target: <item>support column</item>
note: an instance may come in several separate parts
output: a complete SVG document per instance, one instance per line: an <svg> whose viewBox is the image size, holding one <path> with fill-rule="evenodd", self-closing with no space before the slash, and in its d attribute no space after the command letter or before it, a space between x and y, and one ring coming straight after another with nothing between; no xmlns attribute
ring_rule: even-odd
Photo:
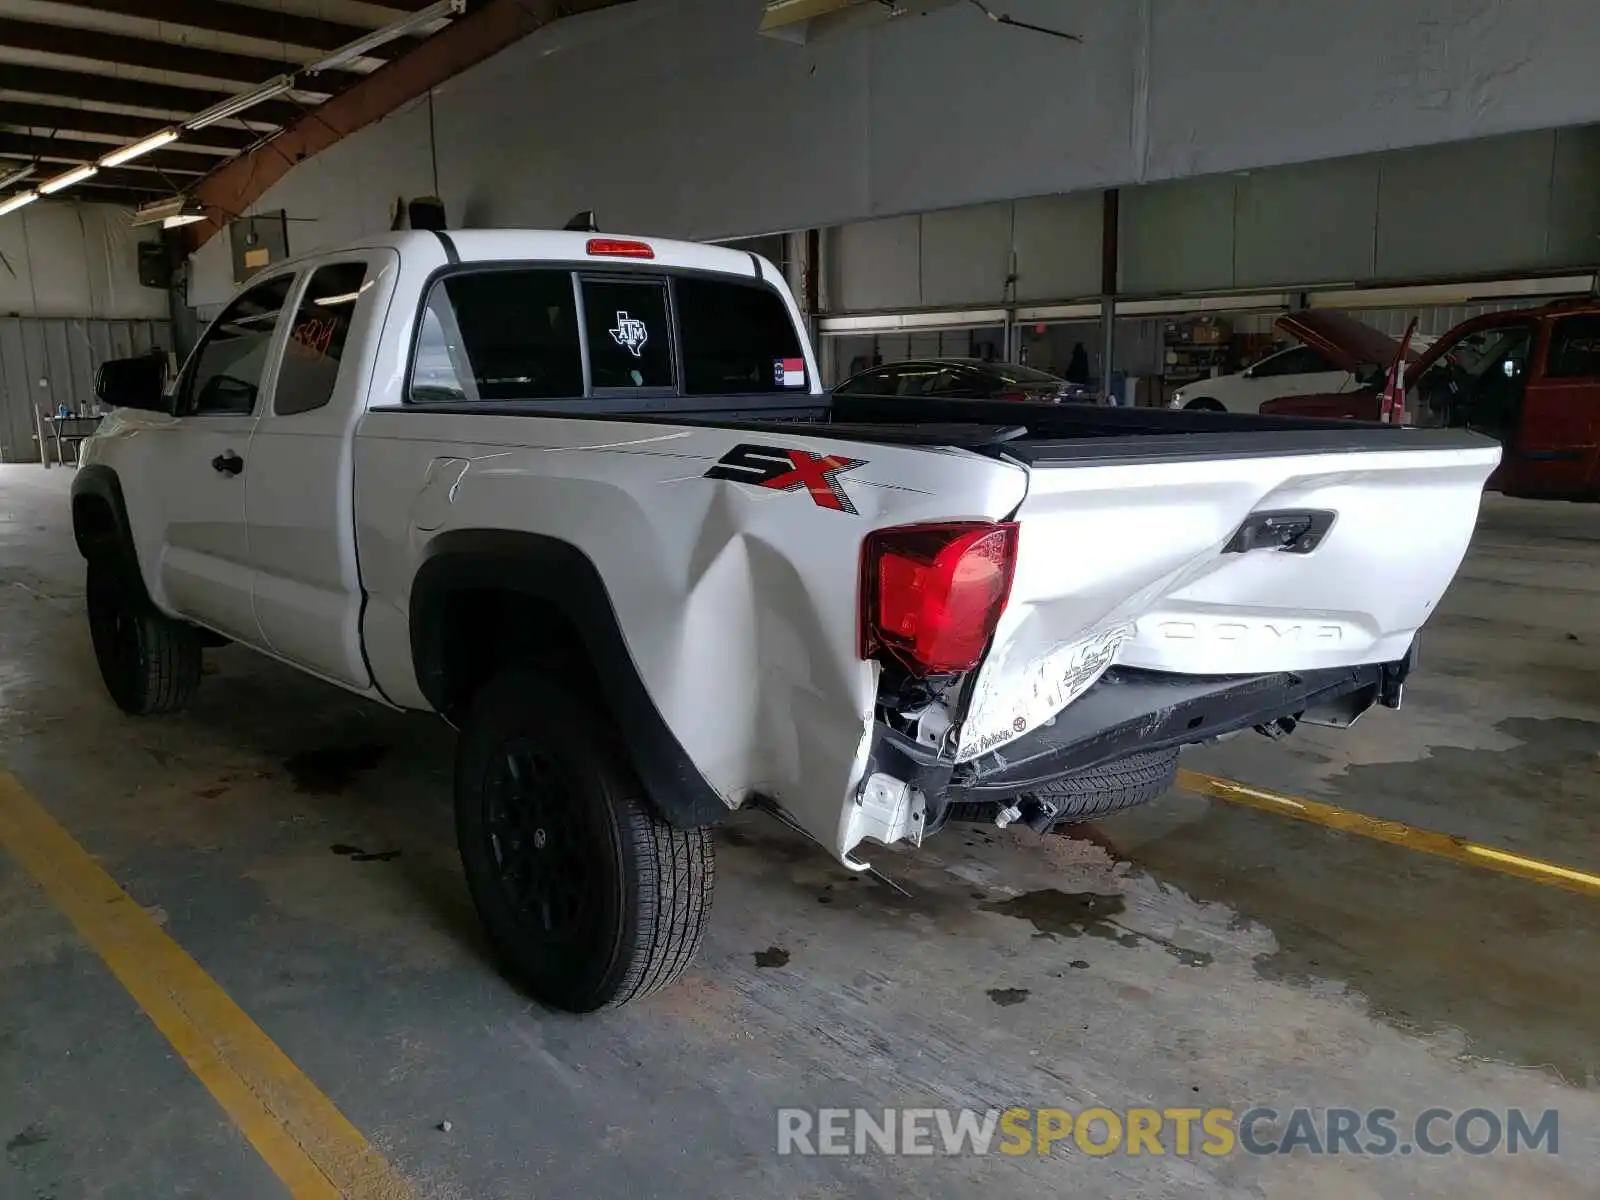
<svg viewBox="0 0 1600 1200"><path fill-rule="evenodd" d="M1114 405L1121 404L1123 398L1112 393L1112 375L1114 368L1115 324L1115 304L1119 272L1119 193L1117 188L1109 188L1103 194L1102 265L1101 278L1102 308L1101 320L1102 328L1101 381L1107 403Z"/></svg>

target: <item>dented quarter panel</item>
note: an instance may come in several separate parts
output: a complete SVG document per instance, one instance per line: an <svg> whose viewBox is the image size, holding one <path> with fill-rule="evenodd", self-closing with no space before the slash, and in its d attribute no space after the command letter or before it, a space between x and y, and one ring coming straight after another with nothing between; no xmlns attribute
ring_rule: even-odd
<svg viewBox="0 0 1600 1200"><path fill-rule="evenodd" d="M658 710L708 782L731 807L760 794L777 802L826 847L840 848L872 727L878 666L860 660L857 644L859 555L862 537L875 527L929 520L1000 519L1022 502L1026 476L1022 468L962 451L858 443L774 433L534 416L476 416L470 420L420 412L369 412L357 438L357 502L364 575L369 593L366 646L384 692L403 703L422 704L411 664L408 613L410 584L432 538L454 530L515 528L566 540L588 555L604 580L633 661ZM754 444L864 460L840 479L856 514L824 507L803 488L783 492L705 475L734 446ZM471 443L455 440L465 426L476 435Z"/></svg>

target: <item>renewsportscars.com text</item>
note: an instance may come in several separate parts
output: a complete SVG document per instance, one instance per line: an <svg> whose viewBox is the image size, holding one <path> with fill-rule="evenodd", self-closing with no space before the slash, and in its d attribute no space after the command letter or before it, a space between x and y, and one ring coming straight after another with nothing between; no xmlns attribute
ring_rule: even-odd
<svg viewBox="0 0 1600 1200"><path fill-rule="evenodd" d="M1362 1157L1559 1153L1559 1111L1541 1110L1433 1107L1407 1116L1392 1108L1274 1108L1259 1106L1243 1110L1190 1107L1068 1110L1054 1107L993 1109L909 1108L888 1109L788 1108L777 1110L777 1148L779 1155L1044 1155L1069 1150L1093 1156L1120 1154L1223 1157L1241 1152L1252 1155L1344 1155Z"/></svg>

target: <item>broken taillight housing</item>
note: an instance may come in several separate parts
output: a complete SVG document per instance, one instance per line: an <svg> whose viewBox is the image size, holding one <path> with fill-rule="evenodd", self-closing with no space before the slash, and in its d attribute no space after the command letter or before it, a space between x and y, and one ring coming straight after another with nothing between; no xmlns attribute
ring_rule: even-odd
<svg viewBox="0 0 1600 1200"><path fill-rule="evenodd" d="M969 522L904 526L875 531L864 539L860 583L860 652L862 659L893 659L918 676L967 671L979 665L1008 599L1016 561L1019 527L1016 523Z"/></svg>

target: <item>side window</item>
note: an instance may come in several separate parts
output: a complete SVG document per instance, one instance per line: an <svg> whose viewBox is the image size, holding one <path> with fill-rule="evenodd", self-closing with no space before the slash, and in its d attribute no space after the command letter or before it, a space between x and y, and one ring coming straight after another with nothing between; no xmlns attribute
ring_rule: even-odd
<svg viewBox="0 0 1600 1200"><path fill-rule="evenodd" d="M176 410L180 415L250 415L254 410L273 337L294 276L281 275L249 289L228 306L198 346L184 382Z"/></svg>
<svg viewBox="0 0 1600 1200"><path fill-rule="evenodd" d="M886 396L895 394L899 376L898 369L893 367L874 368L858 375L851 380L847 380L849 393L859 395ZM840 390L844 390L843 384Z"/></svg>
<svg viewBox="0 0 1600 1200"><path fill-rule="evenodd" d="M292 415L320 409L332 399L355 309L366 282L367 266L363 263L341 263L322 266L312 274L295 315L275 389L274 410L277 415Z"/></svg>
<svg viewBox="0 0 1600 1200"><path fill-rule="evenodd" d="M1546 377L1550 379L1600 377L1600 314L1567 316L1557 321L1552 330Z"/></svg>
<svg viewBox="0 0 1600 1200"><path fill-rule="evenodd" d="M934 378L927 391L927 395L941 397L974 397L995 390L987 386L983 378L978 372L960 368L952 367L944 370Z"/></svg>
<svg viewBox="0 0 1600 1200"><path fill-rule="evenodd" d="M592 388L598 389L674 389L676 384L672 353L672 330L668 315L667 289L663 280L592 279L583 280L584 309Z"/></svg>
<svg viewBox="0 0 1600 1200"><path fill-rule="evenodd" d="M921 363L907 363L900 368L895 394L902 396L927 396L944 372L938 365Z"/></svg>
<svg viewBox="0 0 1600 1200"><path fill-rule="evenodd" d="M673 281L680 329L685 395L709 395L776 392L805 389L808 384L804 353L790 313L776 292L765 286L679 276Z"/></svg>
<svg viewBox="0 0 1600 1200"><path fill-rule="evenodd" d="M547 269L475 270L448 275L433 285L422 315L408 399L412 403L466 402L577 398L583 395L582 365L571 273Z"/></svg>
<svg viewBox="0 0 1600 1200"><path fill-rule="evenodd" d="M1254 378L1267 378L1290 375L1330 372L1338 369L1317 351L1307 346L1300 346L1279 353L1261 361L1251 370Z"/></svg>

